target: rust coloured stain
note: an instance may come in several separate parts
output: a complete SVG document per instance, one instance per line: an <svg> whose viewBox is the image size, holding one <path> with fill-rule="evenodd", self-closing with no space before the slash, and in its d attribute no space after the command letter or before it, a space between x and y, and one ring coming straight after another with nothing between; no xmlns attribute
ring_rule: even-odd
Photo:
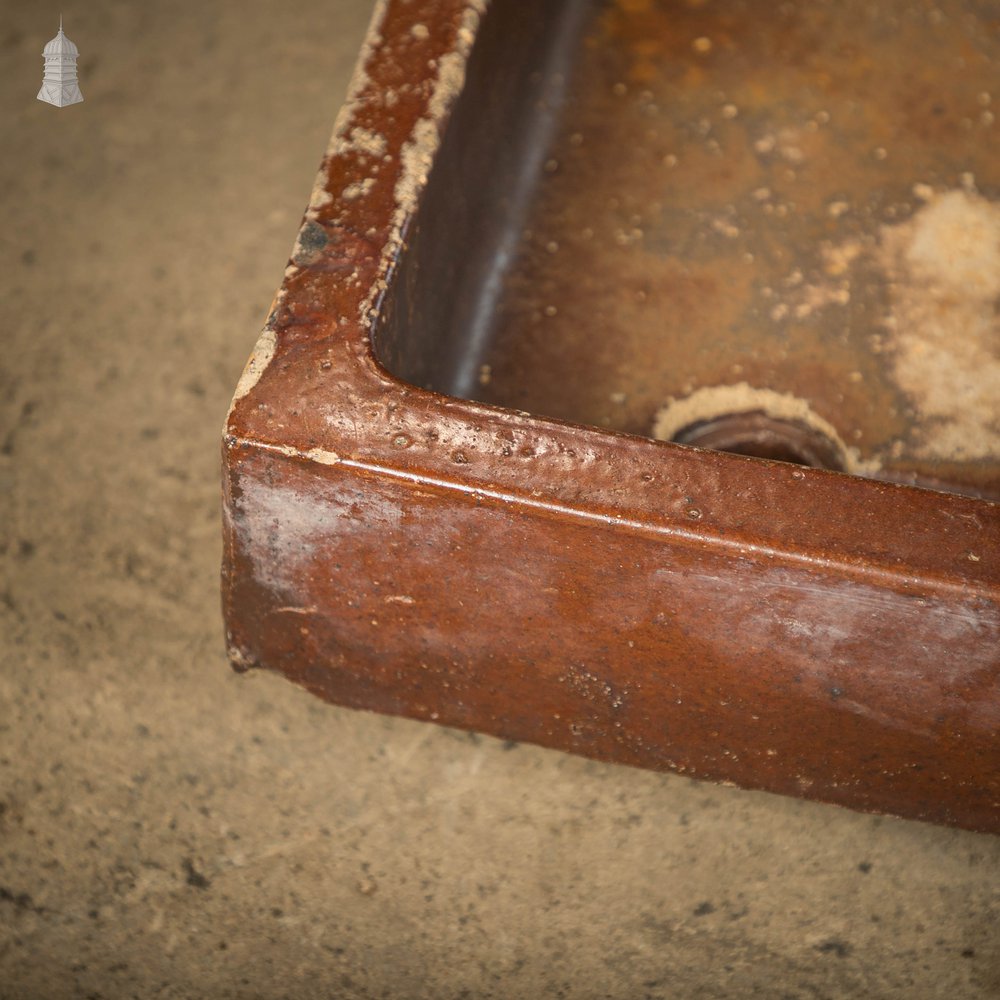
<svg viewBox="0 0 1000 1000"><path fill-rule="evenodd" d="M475 391L476 399L591 425L647 435L666 399L740 383L801 398L859 455L854 470L892 480L949 482L972 493L1000 498L1000 339L995 312L996 292L943 289L924 268L918 277L894 249L916 227L996 271L1000 175L994 89L1000 64L1000 34L982 6L958 0L932 7L899 2L778 5L765 10L745 0L720 0L711 4L622 2L599 5L573 69L572 99L563 114L499 304L496 334L480 361L490 366L490 380ZM956 245L957 226L980 235L977 247Z"/></svg>

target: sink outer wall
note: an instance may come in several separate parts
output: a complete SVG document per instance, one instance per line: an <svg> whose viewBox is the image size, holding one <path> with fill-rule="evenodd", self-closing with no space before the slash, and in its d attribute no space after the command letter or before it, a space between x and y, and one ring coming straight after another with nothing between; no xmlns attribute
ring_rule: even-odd
<svg viewBox="0 0 1000 1000"><path fill-rule="evenodd" d="M434 89L439 64L460 70L475 17L461 0L381 4L285 277L227 420L223 443L224 525L223 600L229 654L234 667L274 669L331 702L496 734L602 759L984 831L1000 832L1000 507L989 502L665 444L462 401L415 387L389 374L372 354L371 334L389 309L417 204L397 197L420 187L430 161L415 154L447 124L449 101ZM379 166L349 138L358 126L387 137ZM343 194L366 176L375 179L361 198ZM390 111L380 96L390 87L399 95Z"/></svg>

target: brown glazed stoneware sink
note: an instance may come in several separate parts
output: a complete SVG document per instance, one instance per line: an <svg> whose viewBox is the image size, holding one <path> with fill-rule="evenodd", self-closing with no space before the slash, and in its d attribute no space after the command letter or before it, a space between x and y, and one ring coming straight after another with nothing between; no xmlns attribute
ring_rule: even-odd
<svg viewBox="0 0 1000 1000"><path fill-rule="evenodd" d="M1000 358L1000 9L974 0L759 4L740 2L392 0L379 5L281 286L233 401L224 437L224 612L233 666L276 670L329 701L528 741L596 758L984 831L1000 830Z"/></svg>

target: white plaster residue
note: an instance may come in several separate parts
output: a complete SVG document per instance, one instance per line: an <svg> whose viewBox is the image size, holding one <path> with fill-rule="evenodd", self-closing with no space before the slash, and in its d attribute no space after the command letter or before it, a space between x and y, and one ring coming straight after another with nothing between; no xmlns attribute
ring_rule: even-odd
<svg viewBox="0 0 1000 1000"><path fill-rule="evenodd" d="M402 244L402 232L407 220L415 210L439 144L443 122L464 85L466 65L481 19L487 8L486 0L470 0L463 12L453 49L437 60L437 78L425 114L416 124L409 139L403 146L400 153L401 171L394 190L396 205L387 242L380 261L378 277L361 307L361 319L366 322L376 297L385 287L386 277Z"/></svg>
<svg viewBox="0 0 1000 1000"><path fill-rule="evenodd" d="M387 141L385 136L370 129L360 126L353 126L347 138L340 144L339 151L352 151L361 153L374 159L381 159L387 151Z"/></svg>
<svg viewBox="0 0 1000 1000"><path fill-rule="evenodd" d="M236 403L250 392L257 383L273 357L276 345L276 336L273 329L265 328L260 335L252 353L246 364L236 387L229 411L230 415ZM280 294L276 301L280 300Z"/></svg>
<svg viewBox="0 0 1000 1000"><path fill-rule="evenodd" d="M367 66L381 38L380 31L388 5L388 0L377 0L365 39L349 85L346 99L339 111L326 155L327 160L353 141L364 142L371 146L374 141L370 135L359 135L353 140L345 133L359 106L362 94L370 82ZM273 356L275 348L274 330L264 329L239 381L229 412L231 414L236 402L243 397L256 385ZM315 219L319 210L332 201L332 196L325 186L327 173L325 162L315 179L305 215L307 219ZM283 288L276 297L276 304L284 296ZM299 246L299 238L297 234L293 257ZM285 277L290 276L286 267Z"/></svg>
<svg viewBox="0 0 1000 1000"><path fill-rule="evenodd" d="M375 182L374 177L366 177L366 178L353 182L345 187L342 192L342 197L347 200L355 200L368 194Z"/></svg>
<svg viewBox="0 0 1000 1000"><path fill-rule="evenodd" d="M917 222L902 249L911 272L916 279L930 282L952 294L990 301L1000 296L1000 206L962 190L955 190L930 200L927 208L920 211L913 221Z"/></svg>
<svg viewBox="0 0 1000 1000"><path fill-rule="evenodd" d="M241 494L233 521L252 563L254 579L262 586L280 591L289 606L302 606L303 602L296 598L303 589L306 565L315 552L314 541L330 526L330 512L322 501L293 492L287 488L247 479L240 483Z"/></svg>
<svg viewBox="0 0 1000 1000"><path fill-rule="evenodd" d="M372 56L381 40L381 29L388 6L388 0L377 0L367 32L348 89L347 95L335 121L334 130L327 148L327 158L332 158L346 145L345 138L347 126L354 117L361 103L361 95L370 83L370 78L367 67Z"/></svg>
<svg viewBox="0 0 1000 1000"><path fill-rule="evenodd" d="M230 662L236 667L241 670L248 670L258 665L255 661L235 645L229 645L227 651Z"/></svg>
<svg viewBox="0 0 1000 1000"><path fill-rule="evenodd" d="M883 227L879 260L889 280L891 311L885 322L890 342L894 379L913 402L919 426L918 450L925 458L966 461L1000 456L1000 204L989 201L969 187L938 194L922 189L923 206L906 223Z"/></svg>
<svg viewBox="0 0 1000 1000"><path fill-rule="evenodd" d="M355 128L347 135L348 126L362 102L360 97L370 82L367 67L371 57L381 40L381 29L388 5L388 0L377 0L348 89L344 103L339 110L323 164L317 174L312 189L306 214L306 219L315 219L320 210L333 200L332 194L326 189L327 171L327 161L342 152L376 146L379 139L384 146L384 138L371 133L366 136L359 133L369 133L366 129Z"/></svg>
<svg viewBox="0 0 1000 1000"><path fill-rule="evenodd" d="M438 59L438 76L424 117L418 121L401 154L401 173L395 188L396 206L389 237L380 262L379 277L361 308L362 318L367 318L375 298L385 284L385 277L402 242L402 227L415 208L439 142L441 124L464 83L466 62L481 18L487 7L485 0L469 0L462 17L453 50ZM367 67L381 39L381 30L389 0L378 0L344 103L339 112L326 156L327 160L342 153L363 152L375 158L384 157L387 146L385 137L369 129L350 125L363 101L362 95L370 83ZM273 357L275 349L275 331L265 329L238 383L231 408L255 386ZM327 172L325 163L315 180L306 219L315 219L319 209L330 203L332 196L325 186ZM371 179L363 179L349 189L348 197L364 195L371 186ZM297 235L293 256L301 243ZM276 301L285 293L281 290Z"/></svg>
<svg viewBox="0 0 1000 1000"><path fill-rule="evenodd" d="M318 448L312 448L301 453L302 456L318 463L328 465L335 465L340 463L341 459L339 455L331 451Z"/></svg>
<svg viewBox="0 0 1000 1000"><path fill-rule="evenodd" d="M670 441L684 428L700 421L709 420L727 414L761 412L772 419L794 421L812 428L833 442L843 457L845 470L854 474L869 474L878 470L878 463L862 459L857 449L846 445L833 425L815 412L807 401L790 393L781 393L771 389L751 387L746 381L732 385L704 387L681 399L671 399L656 415L651 435L658 440Z"/></svg>
<svg viewBox="0 0 1000 1000"><path fill-rule="evenodd" d="M402 515L398 507L377 494L353 488L318 489L313 496L298 492L286 485L274 485L251 478L241 478L240 496L233 514L233 525L252 564L254 579L263 586L280 593L285 604L291 607L308 607L311 574L315 573L320 545L336 536L342 544L356 530L365 532L380 531L387 535L398 530Z"/></svg>
<svg viewBox="0 0 1000 1000"><path fill-rule="evenodd" d="M810 575L780 567L747 569L738 579L711 573L677 573L673 568L656 571L660 605L671 606L670 592L676 587L703 609L698 622L699 637L723 657L737 662L751 650L759 650L779 676L800 678L803 694L819 700L833 699L839 710L862 716L893 729L925 733L929 724L920 707L929 703L968 708L967 725L985 732L1000 726L1000 678L996 664L996 650L1000 644L1000 620L994 607L944 603L931 596L920 598L858 581L828 579L822 583ZM866 673L855 669L861 650L872 665ZM987 687L994 693L968 698L970 686ZM906 657L900 658L901 637L905 637Z"/></svg>
<svg viewBox="0 0 1000 1000"><path fill-rule="evenodd" d="M312 220L318 217L320 210L332 202L333 196L326 188L326 181L327 173L324 166L317 174L310 196L309 203L306 213L306 218Z"/></svg>
<svg viewBox="0 0 1000 1000"><path fill-rule="evenodd" d="M326 186L328 178L327 164L329 157L350 154L362 154L373 160L381 160L387 150L387 141L384 136L370 129L360 126L354 126L345 134L336 132L325 160L318 173L313 186L306 218L311 220L317 218L320 210L333 200L333 196ZM349 184L342 193L343 197L352 199L367 193L375 182L374 177L369 176ZM346 123L340 123L340 130L346 129Z"/></svg>

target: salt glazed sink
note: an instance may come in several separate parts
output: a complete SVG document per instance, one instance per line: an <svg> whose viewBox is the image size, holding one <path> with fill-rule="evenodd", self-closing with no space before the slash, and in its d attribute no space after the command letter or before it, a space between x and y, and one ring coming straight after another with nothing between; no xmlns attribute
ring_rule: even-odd
<svg viewBox="0 0 1000 1000"><path fill-rule="evenodd" d="M996 303L1000 294L1000 87L1000 30L988 4L786 4L651 2L392 0L379 4L281 286L239 386L225 427L223 596L229 654L234 667L275 669L328 701L541 744L589 757L983 831L1000 832L1000 386Z"/></svg>

